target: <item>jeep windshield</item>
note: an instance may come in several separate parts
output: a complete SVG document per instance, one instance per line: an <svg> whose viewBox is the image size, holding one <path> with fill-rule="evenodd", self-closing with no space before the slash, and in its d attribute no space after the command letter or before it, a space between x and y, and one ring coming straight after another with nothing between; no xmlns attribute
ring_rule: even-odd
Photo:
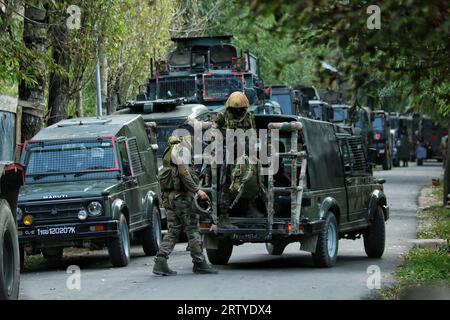
<svg viewBox="0 0 450 320"><path fill-rule="evenodd" d="M383 116L381 115L376 115L373 122L373 130L376 132L383 132L385 129L385 120Z"/></svg>
<svg viewBox="0 0 450 320"><path fill-rule="evenodd" d="M116 156L111 139L100 139L88 141L48 142L35 142L28 144L25 152L24 161L26 168L26 183L32 184L35 183L56 182L86 180L94 180L116 178L119 174L119 169Z"/></svg>
<svg viewBox="0 0 450 320"><path fill-rule="evenodd" d="M275 101L278 102L281 107L282 111L282 113L288 115L292 115L292 104L291 95L289 94L273 94L270 99Z"/></svg>
<svg viewBox="0 0 450 320"><path fill-rule="evenodd" d="M348 112L347 108L333 108L333 123L345 123L348 118Z"/></svg>

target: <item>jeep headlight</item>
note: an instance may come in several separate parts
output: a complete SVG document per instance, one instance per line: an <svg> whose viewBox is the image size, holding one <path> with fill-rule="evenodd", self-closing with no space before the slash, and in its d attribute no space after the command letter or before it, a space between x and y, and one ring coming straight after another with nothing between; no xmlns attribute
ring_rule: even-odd
<svg viewBox="0 0 450 320"><path fill-rule="evenodd" d="M92 201L94 202L90 202L87 207L87 210L90 216L100 216L102 213L103 208L101 203L97 201Z"/></svg>

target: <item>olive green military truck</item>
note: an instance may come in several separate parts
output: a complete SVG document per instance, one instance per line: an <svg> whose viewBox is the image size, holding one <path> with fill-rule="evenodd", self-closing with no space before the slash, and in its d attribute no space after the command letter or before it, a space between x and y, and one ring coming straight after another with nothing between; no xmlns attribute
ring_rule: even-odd
<svg viewBox="0 0 450 320"><path fill-rule="evenodd" d="M211 164L211 184L204 187L205 192L210 192L212 201L212 219L202 219L200 226L209 260L214 264L225 264L229 261L234 246L249 242L265 244L270 255L281 255L288 244L294 242L300 243L300 250L311 252L315 266L331 267L335 264L338 253L338 244L340 238L351 239L364 238L364 246L367 256L380 258L384 252L385 240L385 222L389 217L389 209L383 189L384 181L374 178L365 153L365 147L360 136L353 136L344 129L330 123L294 116L272 115L255 115L257 129L269 129L270 136L278 129L279 139L269 140L267 145L278 144L278 151L270 156L279 158L279 170L273 174L265 176L264 183L267 195L265 205L259 205L260 215L249 214L239 209L229 211L228 218L224 219L217 204L221 186L217 183L218 179L219 165ZM217 223L217 228L210 229L213 221Z"/></svg>
<svg viewBox="0 0 450 320"><path fill-rule="evenodd" d="M21 250L29 254L42 254L48 260L60 260L65 247L81 247L93 249L100 249L106 246L113 266L119 267L128 265L130 258L130 237L135 237L141 240L144 251L147 255L154 255L158 251L161 237L161 217L159 207L160 190L157 178L156 147L148 141L152 130L147 131L141 115L122 115L99 118L87 118L64 120L39 132L33 139L24 145L21 161L26 168L25 184L20 191L18 209L19 238Z"/></svg>
<svg viewBox="0 0 450 320"><path fill-rule="evenodd" d="M0 95L0 197L0 300L4 300L17 299L19 295L20 269L20 257L17 228L16 223L16 212L17 200L20 186L23 184L23 168L19 165L13 162L15 158L16 126L17 119L16 115L17 101L12 98Z"/></svg>

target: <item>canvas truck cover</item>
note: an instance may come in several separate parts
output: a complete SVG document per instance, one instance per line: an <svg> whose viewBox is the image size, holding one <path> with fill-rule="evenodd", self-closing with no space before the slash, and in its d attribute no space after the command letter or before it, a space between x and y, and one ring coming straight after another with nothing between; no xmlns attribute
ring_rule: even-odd
<svg viewBox="0 0 450 320"><path fill-rule="evenodd" d="M301 135L305 144L308 155L308 183L312 191L316 190L331 189L338 187L342 187L344 183L343 167L336 135L336 133L349 134L343 129L330 123L310 119L296 116L278 115L255 115L255 120L257 128L262 129L267 128L268 124L272 122L285 122L300 121L303 127L301 131Z"/></svg>
<svg viewBox="0 0 450 320"><path fill-rule="evenodd" d="M302 118L300 118L303 128L301 131L304 139L308 156L308 171L310 187L311 190L330 189L343 186L344 184L343 168L336 136L337 127L329 123Z"/></svg>

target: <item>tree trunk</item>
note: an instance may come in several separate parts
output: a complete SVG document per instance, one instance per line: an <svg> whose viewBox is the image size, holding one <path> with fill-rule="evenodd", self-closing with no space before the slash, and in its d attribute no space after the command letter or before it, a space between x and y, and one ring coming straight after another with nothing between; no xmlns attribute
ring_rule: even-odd
<svg viewBox="0 0 450 320"><path fill-rule="evenodd" d="M81 88L76 92L75 105L75 113L76 117L83 117L83 89Z"/></svg>
<svg viewBox="0 0 450 320"><path fill-rule="evenodd" d="M444 206L447 205L447 204L450 200L448 197L450 193L450 144L449 146L450 138L447 143L446 158L444 174L444 183L443 202ZM450 126L449 129L448 133L450 134Z"/></svg>
<svg viewBox="0 0 450 320"><path fill-rule="evenodd" d="M48 109L50 115L47 121L48 126L67 118L68 114L69 93L69 80L68 75L70 63L69 51L67 47L68 40L67 29L66 25L61 17L56 15L51 17L50 22L49 35L51 38L52 53L53 61L62 69L63 73L53 71L50 76L49 83Z"/></svg>
<svg viewBox="0 0 450 320"><path fill-rule="evenodd" d="M22 142L31 139L41 128L44 109L45 77L45 63L43 60L43 55L45 51L46 31L46 10L39 9L26 5L24 14L26 18L24 22L23 40L27 48L37 51L37 60L35 64L37 71L36 84L27 84L22 80L19 85L19 103L22 107L23 111L21 125L21 138ZM28 67L26 64L20 67L25 71Z"/></svg>

